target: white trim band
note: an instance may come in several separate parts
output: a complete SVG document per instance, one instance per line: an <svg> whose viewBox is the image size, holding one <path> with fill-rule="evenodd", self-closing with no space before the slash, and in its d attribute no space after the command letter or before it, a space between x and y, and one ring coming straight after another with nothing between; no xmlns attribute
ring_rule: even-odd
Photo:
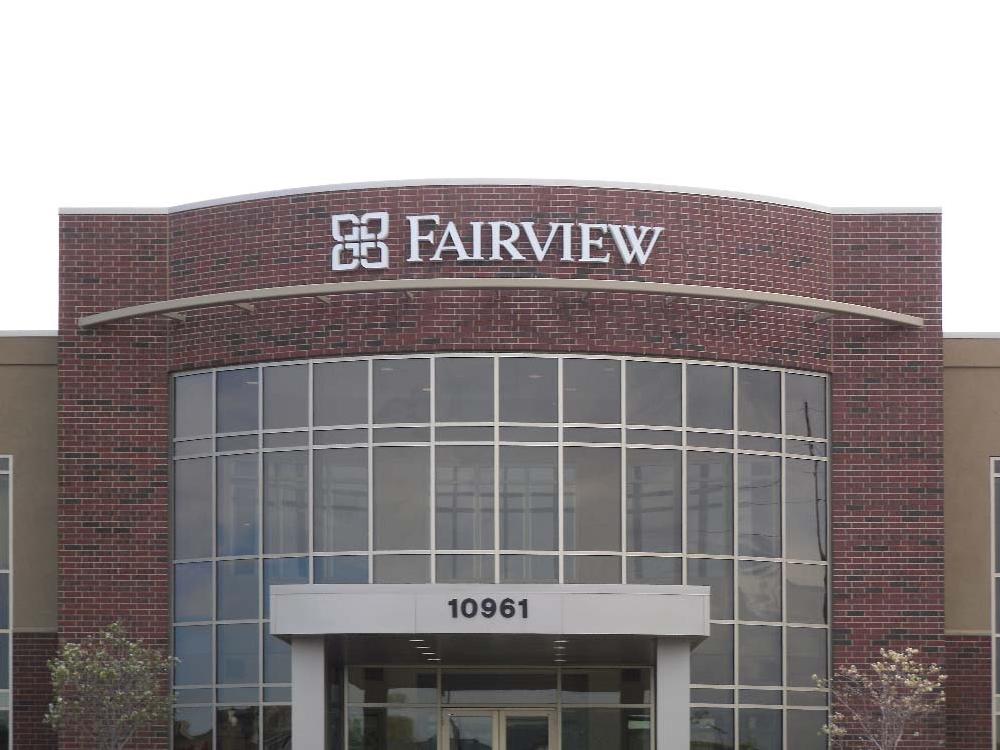
<svg viewBox="0 0 1000 750"><path fill-rule="evenodd" d="M671 297L689 297L724 300L755 304L771 304L815 311L818 319L834 316L859 317L917 329L925 324L923 319L915 316L849 303L789 294L739 289L653 282L551 278L434 278L430 279L401 279L378 281L355 281L276 287L207 294L149 303L111 310L81 317L78 326L84 329L111 322L151 315L165 315L179 319L184 311L223 305L247 306L259 301L344 294L478 289L537 290L655 294Z"/></svg>
<svg viewBox="0 0 1000 750"><path fill-rule="evenodd" d="M313 186L239 195L188 203L170 207L65 207L59 209L60 215L168 215L193 210L259 200L295 196L316 193L393 188L446 186L491 187L542 187L589 188L639 191L737 199L806 209L835 215L890 214L941 214L941 207L829 207L777 197L703 188L627 182L581 180L492 178L440 178L424 179L376 181Z"/></svg>

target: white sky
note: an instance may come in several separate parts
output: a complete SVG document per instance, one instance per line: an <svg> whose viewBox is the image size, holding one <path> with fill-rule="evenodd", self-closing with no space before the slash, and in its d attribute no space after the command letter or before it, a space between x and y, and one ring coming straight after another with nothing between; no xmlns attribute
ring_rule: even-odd
<svg viewBox="0 0 1000 750"><path fill-rule="evenodd" d="M946 331L1000 331L997 173L1000 168L1000 59L996 3L852 2L519 2L221 2L6 2L0 12L0 192L0 329L55 329L57 296L57 206L163 206L242 193L341 182L432 177L565 178L663 183L772 195L833 206L943 206Z"/></svg>

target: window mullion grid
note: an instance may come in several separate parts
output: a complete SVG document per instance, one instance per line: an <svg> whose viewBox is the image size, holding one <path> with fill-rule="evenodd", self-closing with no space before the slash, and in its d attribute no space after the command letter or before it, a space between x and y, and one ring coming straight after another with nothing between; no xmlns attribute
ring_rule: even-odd
<svg viewBox="0 0 1000 750"><path fill-rule="evenodd" d="M556 504L558 531L557 575L560 584L565 583L564 558L564 464L563 431L564 412L563 381L564 376L563 357L556 358L557 366L557 474L556 482L557 486Z"/></svg>
<svg viewBox="0 0 1000 750"><path fill-rule="evenodd" d="M500 494L501 469L499 439L499 390L500 386L499 357L492 357L493 369L493 444L492 448L494 468L493 476L494 508L494 581L498 583L501 581L500 574L500 556L499 551L501 547Z"/></svg>
<svg viewBox="0 0 1000 750"><path fill-rule="evenodd" d="M621 519L620 540L621 564L621 583L628 583L628 573L627 566L628 562L627 517L627 449L626 430L627 396L626 392L628 359L618 359L620 374L620 401L619 405L620 437L620 494L619 498Z"/></svg>
<svg viewBox="0 0 1000 750"><path fill-rule="evenodd" d="M429 449L429 512L429 561L430 567L429 580L432 584L436 582L436 458L435 435L436 412L435 405L436 384L435 379L435 369L436 357L431 356L428 361L430 390L429 399L429 416L430 420L429 431L430 444Z"/></svg>
<svg viewBox="0 0 1000 750"><path fill-rule="evenodd" d="M733 630L733 669L735 690L734 699L735 710L734 715L734 744L737 749L740 745L739 728L739 719L741 699L740 688L741 682L740 673L740 624L742 616L740 609L740 550L739 542L740 526L739 522L740 500L740 467L738 454L735 448L737 444L736 435L739 422L738 395L739 369L734 367L730 368L732 385L731 389L732 409L731 416L733 431L733 443L734 449L731 455L732 491L731 503L733 536L731 542L731 552L733 556L733 615L734 619Z"/></svg>
<svg viewBox="0 0 1000 750"><path fill-rule="evenodd" d="M374 579L374 510L373 506L374 498L373 484L374 472L373 423L373 358L365 359L366 365L367 387L367 495L368 527L367 531L368 541L368 582L372 583Z"/></svg>
<svg viewBox="0 0 1000 750"><path fill-rule="evenodd" d="M264 419L264 402L263 397L264 375L265 368L260 365L257 369L257 392L258 406L257 413L258 427L258 468L257 545L255 552L255 565L258 572L258 592L262 585L262 570L263 564L262 557L265 550L265 530L264 519L265 485L263 439ZM260 702L262 698L263 668L263 637L260 619L262 603L258 595L258 619L256 625L257 639L257 654L258 660L257 701L258 721L260 721Z"/></svg>
<svg viewBox="0 0 1000 750"><path fill-rule="evenodd" d="M307 540L306 544L307 552L307 580L310 584L314 583L314 563L315 545L314 536L315 532L314 463L314 373L315 363L309 362L307 373L307 427L308 431L307 486Z"/></svg>

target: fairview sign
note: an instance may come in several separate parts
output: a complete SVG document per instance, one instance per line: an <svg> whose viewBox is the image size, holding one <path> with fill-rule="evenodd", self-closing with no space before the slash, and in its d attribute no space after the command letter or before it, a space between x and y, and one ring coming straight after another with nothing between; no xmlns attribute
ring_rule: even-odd
<svg viewBox="0 0 1000 750"><path fill-rule="evenodd" d="M442 222L439 214L406 215L409 241L406 256L407 263L437 262L448 260L463 262L515 262L542 261L549 257L565 262L607 264L617 257L626 265L645 265L664 228L621 224L553 222L543 226L531 221L474 221L460 227L453 221ZM346 271L361 268L375 270L389 268L389 249L385 241L389 231L389 212L370 212L362 214L340 214L332 216L332 232L335 243L332 252L332 271Z"/></svg>

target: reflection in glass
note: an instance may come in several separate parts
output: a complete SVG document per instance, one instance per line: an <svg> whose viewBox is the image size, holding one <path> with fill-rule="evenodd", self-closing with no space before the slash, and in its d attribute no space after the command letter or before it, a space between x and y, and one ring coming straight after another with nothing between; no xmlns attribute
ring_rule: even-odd
<svg viewBox="0 0 1000 750"><path fill-rule="evenodd" d="M216 749L221 750L256 750L259 746L259 723L258 708L254 706L241 708L218 708L216 712Z"/></svg>
<svg viewBox="0 0 1000 750"><path fill-rule="evenodd" d="M781 564L777 562L757 561L745 561L739 561L739 619L743 621L781 621Z"/></svg>
<svg viewBox="0 0 1000 750"><path fill-rule="evenodd" d="M212 555L212 458L175 460L173 483L174 509L173 543L175 559L208 557ZM4 498L3 483L7 481L7 476L0 476L0 498ZM7 513L2 513L3 517L7 519Z"/></svg>
<svg viewBox="0 0 1000 750"><path fill-rule="evenodd" d="M710 619L727 620L734 619L734 591L733 562L729 560L698 558L688 558L688 585L708 586L711 588L710 607Z"/></svg>
<svg viewBox="0 0 1000 750"><path fill-rule="evenodd" d="M367 470L368 452L366 448L324 450L313 452L314 472L314 542L316 551L335 551L368 550L368 474Z"/></svg>
<svg viewBox="0 0 1000 750"><path fill-rule="evenodd" d="M651 702L650 670L641 668L630 669L565 669L562 674L562 702L578 704L642 704Z"/></svg>
<svg viewBox="0 0 1000 750"><path fill-rule="evenodd" d="M500 449L500 469L499 476L501 536L500 544L502 549L554 550L558 547L557 498L557 449L553 447L530 447L504 446Z"/></svg>
<svg viewBox="0 0 1000 750"><path fill-rule="evenodd" d="M272 706L263 706L264 728L264 739L263 746L264 750L291 750L292 746L291 737L291 706Z"/></svg>
<svg viewBox="0 0 1000 750"><path fill-rule="evenodd" d="M378 423L427 423L430 418L430 370L429 359L411 358L407 359L372 359L373 397L373 422Z"/></svg>
<svg viewBox="0 0 1000 750"><path fill-rule="evenodd" d="M789 564L785 566L787 610L787 621L793 623L818 624L827 624L827 570L826 566Z"/></svg>
<svg viewBox="0 0 1000 750"><path fill-rule="evenodd" d="M620 556L578 555L568 555L563 558L564 576L564 582L569 584L576 583L604 584L621 583L622 574L621 567L621 560Z"/></svg>
<svg viewBox="0 0 1000 750"><path fill-rule="evenodd" d="M500 559L500 581L504 583L558 583L558 565L556 556L536 555L502 555Z"/></svg>
<svg viewBox="0 0 1000 750"><path fill-rule="evenodd" d="M584 750L603 750L607 748L626 748L630 750L648 750L651 746L651 723L649 710L642 708L564 708L562 712L562 748L580 748Z"/></svg>
<svg viewBox="0 0 1000 750"><path fill-rule="evenodd" d="M682 452L630 448L627 452L626 485L628 551L680 552L682 545Z"/></svg>
<svg viewBox="0 0 1000 750"><path fill-rule="evenodd" d="M734 684L734 636L733 625L713 623L710 630L710 636L693 649L691 655L691 684L705 684L730 685Z"/></svg>
<svg viewBox="0 0 1000 750"><path fill-rule="evenodd" d="M749 750L782 750L782 714L781 710L742 708L739 713L740 747Z"/></svg>
<svg viewBox="0 0 1000 750"><path fill-rule="evenodd" d="M258 648L259 626L254 624L217 625L217 682L221 684L237 684L254 683L258 681Z"/></svg>
<svg viewBox="0 0 1000 750"><path fill-rule="evenodd" d="M629 361L626 365L626 394L628 418L628 424L636 425L667 426L681 426L681 365L674 363L635 361Z"/></svg>
<svg viewBox="0 0 1000 750"><path fill-rule="evenodd" d="M680 585L682 581L682 558L646 557L629 556L627 560L627 583L634 584Z"/></svg>
<svg viewBox="0 0 1000 750"><path fill-rule="evenodd" d="M621 451L617 448L566 447L563 452L564 470L563 492L564 514L563 522L564 548L570 550L621 550Z"/></svg>
<svg viewBox="0 0 1000 750"><path fill-rule="evenodd" d="M786 377L786 391L785 400L786 422L785 428L786 434L820 438L827 438L826 415L826 380L822 377L788 373Z"/></svg>
<svg viewBox="0 0 1000 750"><path fill-rule="evenodd" d="M588 359L567 358L563 360L563 382L564 404L563 421L569 423L617 424L621 422L621 386L620 363L616 360Z"/></svg>
<svg viewBox="0 0 1000 750"><path fill-rule="evenodd" d="M698 428L721 429L733 429L733 369L728 367L700 365L687 365L687 426Z"/></svg>
<svg viewBox="0 0 1000 750"><path fill-rule="evenodd" d="M173 749L178 750L213 750L213 708L207 707L191 707L174 709Z"/></svg>
<svg viewBox="0 0 1000 750"><path fill-rule="evenodd" d="M175 438L183 438L209 434L213 433L212 416L212 373L205 373L174 378L174 416L173 433Z"/></svg>
<svg viewBox="0 0 1000 750"><path fill-rule="evenodd" d="M450 555L438 554L436 558L436 582L441 583L493 583L495 578L494 571L494 557L490 555Z"/></svg>
<svg viewBox="0 0 1000 750"><path fill-rule="evenodd" d="M558 417L557 400L557 375L558 361L553 358L513 358L503 357L499 359L500 382L499 387L500 421L508 422L555 423Z"/></svg>
<svg viewBox="0 0 1000 750"><path fill-rule="evenodd" d="M220 433L254 431L258 429L258 368L246 368L235 370L220 371L216 373L216 432Z"/></svg>
<svg viewBox="0 0 1000 750"><path fill-rule="evenodd" d="M195 685L212 684L212 626L209 625L174 627L174 655L178 660L174 668L174 685Z"/></svg>
<svg viewBox="0 0 1000 750"><path fill-rule="evenodd" d="M347 702L352 703L390 703L394 704L437 703L437 677L435 671L409 668L379 667L352 667L347 670Z"/></svg>
<svg viewBox="0 0 1000 750"><path fill-rule="evenodd" d="M523 706L556 703L556 672L552 670L528 671L523 670L507 672L466 670L447 670L442 673L442 703L455 705L460 704L479 706L503 704Z"/></svg>
<svg viewBox="0 0 1000 750"><path fill-rule="evenodd" d="M688 552L704 554L733 554L733 478L732 455L727 453L687 452L688 515Z"/></svg>
<svg viewBox="0 0 1000 750"><path fill-rule="evenodd" d="M449 750L493 750L494 744L493 725L494 714L486 713L482 715L448 714L449 734Z"/></svg>
<svg viewBox="0 0 1000 750"><path fill-rule="evenodd" d="M827 678L827 630L816 628L786 628L787 648L787 666L786 685L796 687L813 687L815 683L811 676L815 675L822 679Z"/></svg>
<svg viewBox="0 0 1000 750"><path fill-rule="evenodd" d="M304 427L308 426L308 364L276 366L263 368L263 429L278 429Z"/></svg>
<svg viewBox="0 0 1000 750"><path fill-rule="evenodd" d="M348 750L434 750L437 746L438 709L434 708L404 708L390 707L382 708L351 706L348 710Z"/></svg>
<svg viewBox="0 0 1000 750"><path fill-rule="evenodd" d="M373 501L374 543L376 549L427 549L429 545L429 494L430 490L429 447L378 447L373 450Z"/></svg>
<svg viewBox="0 0 1000 750"><path fill-rule="evenodd" d="M733 709L725 708L693 707L691 711L691 747L700 750L735 750Z"/></svg>
<svg viewBox="0 0 1000 750"><path fill-rule="evenodd" d="M218 608L217 619L226 620L255 619L258 615L258 594L257 559L249 560L226 560L217 562L217 604Z"/></svg>
<svg viewBox="0 0 1000 750"><path fill-rule="evenodd" d="M825 561L827 557L827 486L826 463L801 459L787 459L785 463L786 477L786 501L785 505L787 538L785 554L787 559Z"/></svg>
<svg viewBox="0 0 1000 750"><path fill-rule="evenodd" d="M494 549L494 520L493 515L494 495L493 446L438 446L435 457L436 545L437 549Z"/></svg>
<svg viewBox="0 0 1000 750"><path fill-rule="evenodd" d="M363 424L368 422L368 364L365 360L328 363L316 363L313 370L314 414L313 421L316 426L326 426Z"/></svg>
<svg viewBox="0 0 1000 750"><path fill-rule="evenodd" d="M212 562L180 564L174 566L174 622L205 621L213 619L212 604ZM6 607L6 589L0 596L0 606ZM0 627L7 628L6 624L0 622ZM6 574L3 579L6 583Z"/></svg>
<svg viewBox="0 0 1000 750"><path fill-rule="evenodd" d="M544 715L540 716L506 714L504 721L504 729L505 739L504 750L546 750L550 747L549 726L549 717Z"/></svg>
<svg viewBox="0 0 1000 750"><path fill-rule="evenodd" d="M746 432L781 433L781 372L739 368L739 429Z"/></svg>
<svg viewBox="0 0 1000 750"><path fill-rule="evenodd" d="M220 456L217 460L218 488L217 493L217 552L219 556L256 554L259 550L257 515L258 511L258 454Z"/></svg>
<svg viewBox="0 0 1000 750"><path fill-rule="evenodd" d="M782 685L782 658L781 653L782 639L780 627L760 625L740 625L739 680L742 685L757 685L778 686Z"/></svg>
<svg viewBox="0 0 1000 750"><path fill-rule="evenodd" d="M379 555L374 558L373 567L374 583L396 584L425 583L430 581L429 568L430 555Z"/></svg>
<svg viewBox="0 0 1000 750"><path fill-rule="evenodd" d="M788 736L788 746L797 750L827 750L827 737L821 730L827 720L826 711L795 711L791 710L786 712L786 716Z"/></svg>
<svg viewBox="0 0 1000 750"><path fill-rule="evenodd" d="M494 364L492 358L479 358L443 357L435 360L435 418L437 422L493 422L493 370Z"/></svg>
<svg viewBox="0 0 1000 750"><path fill-rule="evenodd" d="M264 511L264 553L285 553L308 552L308 496L309 486L308 451L288 451L284 452L267 453L263 455L264 491L263 495Z"/></svg>
<svg viewBox="0 0 1000 750"><path fill-rule="evenodd" d="M318 557L314 561L314 583L347 584L368 583L368 556L350 555L348 556Z"/></svg>
<svg viewBox="0 0 1000 750"><path fill-rule="evenodd" d="M739 472L739 555L758 557L781 557L781 459L777 457L742 455L738 458Z"/></svg>

